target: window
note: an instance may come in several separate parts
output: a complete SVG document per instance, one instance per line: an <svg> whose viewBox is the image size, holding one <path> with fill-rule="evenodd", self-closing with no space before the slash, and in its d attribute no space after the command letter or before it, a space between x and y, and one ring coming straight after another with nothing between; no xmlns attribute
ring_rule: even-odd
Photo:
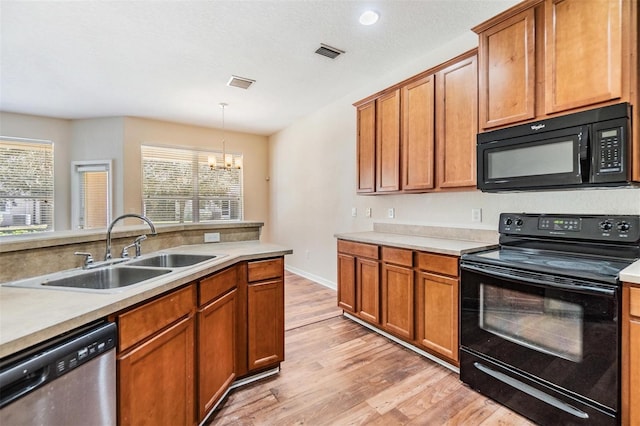
<svg viewBox="0 0 640 426"><path fill-rule="evenodd" d="M111 220L111 180L110 176L111 164L110 160L102 161L80 161L72 162L72 229L82 229L107 228Z"/></svg>
<svg viewBox="0 0 640 426"><path fill-rule="evenodd" d="M148 146L142 146L143 194L143 210L145 215L157 223L177 223L202 222L218 220L242 220L243 214L242 169L221 169L211 170L208 164L208 156L215 156L218 164L222 164L222 153L198 151ZM235 163L241 163L242 155L232 154Z"/></svg>
<svg viewBox="0 0 640 426"><path fill-rule="evenodd" d="M53 227L54 178L53 145L52 141L44 141L24 139L0 137L0 236L15 235L37 232L52 231Z"/></svg>

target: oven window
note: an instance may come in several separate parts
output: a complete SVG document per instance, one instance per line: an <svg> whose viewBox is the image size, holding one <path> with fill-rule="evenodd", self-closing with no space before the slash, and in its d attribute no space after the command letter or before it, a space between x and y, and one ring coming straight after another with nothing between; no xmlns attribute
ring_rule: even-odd
<svg viewBox="0 0 640 426"><path fill-rule="evenodd" d="M574 140L566 140L557 142L540 145L522 147L510 149L502 149L487 153L487 165L488 179L496 179L525 176L548 175L574 172Z"/></svg>
<svg viewBox="0 0 640 426"><path fill-rule="evenodd" d="M479 326L485 330L517 344L566 359L575 362L581 362L583 355L583 307L577 304L566 301L554 296L554 290L548 290L541 294L528 293L481 283L480 288L480 311Z"/></svg>

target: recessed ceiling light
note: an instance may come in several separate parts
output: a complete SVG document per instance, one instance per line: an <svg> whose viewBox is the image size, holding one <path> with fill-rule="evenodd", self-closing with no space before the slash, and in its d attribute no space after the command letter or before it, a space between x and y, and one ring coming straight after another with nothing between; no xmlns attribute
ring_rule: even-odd
<svg viewBox="0 0 640 426"><path fill-rule="evenodd" d="M367 10L360 16L359 21L362 25L371 25L375 24L378 20L380 15L376 12L371 10Z"/></svg>

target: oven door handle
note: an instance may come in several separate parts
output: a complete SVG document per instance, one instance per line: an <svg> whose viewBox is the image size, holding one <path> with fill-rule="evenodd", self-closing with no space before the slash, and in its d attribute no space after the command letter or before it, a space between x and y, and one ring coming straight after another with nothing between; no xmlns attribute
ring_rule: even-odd
<svg viewBox="0 0 640 426"><path fill-rule="evenodd" d="M466 270L483 274L489 276L495 276L508 279L512 281L515 280L521 281L536 285L539 285L571 291L602 296L614 297L616 293L616 288L612 286L600 285L576 279L561 278L564 282L559 282L553 279L553 276L545 274L533 272L515 271L488 265L481 265L465 263L461 265L461 270Z"/></svg>

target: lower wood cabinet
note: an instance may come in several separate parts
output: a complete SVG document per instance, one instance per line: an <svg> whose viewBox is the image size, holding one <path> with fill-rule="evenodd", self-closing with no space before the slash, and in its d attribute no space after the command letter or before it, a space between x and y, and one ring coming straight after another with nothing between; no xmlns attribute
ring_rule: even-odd
<svg viewBox="0 0 640 426"><path fill-rule="evenodd" d="M282 258L253 262L249 262L248 267L247 309L248 315L247 322L248 330L247 353L249 371L255 371L275 366L284 360L284 263Z"/></svg>
<svg viewBox="0 0 640 426"><path fill-rule="evenodd" d="M237 325L238 317L238 311L237 268L233 267L199 281L199 308L197 314L198 333L197 345L198 359L197 365L198 385L198 420L202 421L223 395L236 378Z"/></svg>
<svg viewBox="0 0 640 426"><path fill-rule="evenodd" d="M338 306L347 312L421 349L454 365L459 366L458 347L458 325L459 257L400 248L338 240Z"/></svg>
<svg viewBox="0 0 640 426"><path fill-rule="evenodd" d="M622 358L622 425L640 425L640 285L635 285L624 283L623 287Z"/></svg>
<svg viewBox="0 0 640 426"><path fill-rule="evenodd" d="M194 342L195 321L194 317L195 295L195 285L190 285L182 289L117 316L119 327L119 336L117 362L118 386L118 405L119 425L161 424L182 425L195 425L194 394L194 367L195 363ZM138 336L136 340L132 340L132 336Z"/></svg>
<svg viewBox="0 0 640 426"><path fill-rule="evenodd" d="M424 272L417 272L417 300L418 322L417 326L418 332L417 340L419 344L429 350L442 355L455 363L458 363L458 279L451 278Z"/></svg>

